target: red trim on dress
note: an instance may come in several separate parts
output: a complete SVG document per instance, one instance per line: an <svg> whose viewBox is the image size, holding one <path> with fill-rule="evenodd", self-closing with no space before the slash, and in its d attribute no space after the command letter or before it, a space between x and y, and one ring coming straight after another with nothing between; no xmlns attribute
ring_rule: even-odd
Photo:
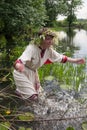
<svg viewBox="0 0 87 130"><path fill-rule="evenodd" d="M44 54L46 50L47 49L42 49L39 45L39 47L41 50L41 58L43 58Z"/></svg>
<svg viewBox="0 0 87 130"><path fill-rule="evenodd" d="M30 97L28 98L31 100L36 100L38 98L38 94L34 94Z"/></svg>
<svg viewBox="0 0 87 130"><path fill-rule="evenodd" d="M51 60L47 59L44 64L49 64L53 63Z"/></svg>
<svg viewBox="0 0 87 130"><path fill-rule="evenodd" d="M68 62L67 61L67 56L64 55L61 62L64 63Z"/></svg>

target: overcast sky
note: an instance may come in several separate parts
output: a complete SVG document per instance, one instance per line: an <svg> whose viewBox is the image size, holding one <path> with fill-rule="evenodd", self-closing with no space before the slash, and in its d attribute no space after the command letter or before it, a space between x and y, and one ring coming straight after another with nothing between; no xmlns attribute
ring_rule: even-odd
<svg viewBox="0 0 87 130"><path fill-rule="evenodd" d="M83 0L84 3L83 4L82 8L77 11L76 14L77 18L80 18L87 19L87 0ZM61 20L65 18L66 17L60 16L59 15L58 20Z"/></svg>
<svg viewBox="0 0 87 130"><path fill-rule="evenodd" d="M83 4L82 8L79 10L78 11L76 14L77 14L77 18L86 18L87 20L87 0L83 0L84 3Z"/></svg>

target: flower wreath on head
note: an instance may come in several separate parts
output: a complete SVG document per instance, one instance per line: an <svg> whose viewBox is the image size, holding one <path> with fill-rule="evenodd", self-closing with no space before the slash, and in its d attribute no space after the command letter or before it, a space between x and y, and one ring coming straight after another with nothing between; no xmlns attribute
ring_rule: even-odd
<svg viewBox="0 0 87 130"><path fill-rule="evenodd" d="M34 42L33 43L37 45L40 45L41 41L44 40L45 40L45 38L48 34L48 36L52 36L55 43L57 37L56 33L53 31L47 28L44 28L40 30L37 37L35 39L34 37Z"/></svg>
<svg viewBox="0 0 87 130"><path fill-rule="evenodd" d="M46 28L42 30L38 33L41 39L42 37L44 40L47 35L54 37L56 37L56 34L51 30Z"/></svg>

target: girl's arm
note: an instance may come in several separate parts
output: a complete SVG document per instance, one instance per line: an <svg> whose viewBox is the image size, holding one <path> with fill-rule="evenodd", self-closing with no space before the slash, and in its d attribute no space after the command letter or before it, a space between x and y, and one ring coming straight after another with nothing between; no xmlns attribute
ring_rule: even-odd
<svg viewBox="0 0 87 130"><path fill-rule="evenodd" d="M67 62L79 64L84 64L85 63L85 59L83 58L74 58L68 57L64 55L63 56L62 61L60 62L64 63Z"/></svg>
<svg viewBox="0 0 87 130"><path fill-rule="evenodd" d="M84 64L85 63L85 59L83 58L75 58L67 57L67 62L79 64Z"/></svg>

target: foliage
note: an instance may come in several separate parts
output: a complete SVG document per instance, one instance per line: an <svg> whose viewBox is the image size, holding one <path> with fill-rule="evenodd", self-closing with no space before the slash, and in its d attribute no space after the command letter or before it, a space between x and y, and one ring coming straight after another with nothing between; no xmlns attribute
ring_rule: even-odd
<svg viewBox="0 0 87 130"><path fill-rule="evenodd" d="M65 14L63 15L67 16L67 20L69 28L73 25L72 24L76 19L75 11L82 5L82 1L80 0L73 0L75 1L72 0L70 1L66 1L66 5L67 9Z"/></svg>
<svg viewBox="0 0 87 130"><path fill-rule="evenodd" d="M5 49L6 43L6 39L4 35L0 35L0 49L3 50Z"/></svg>
<svg viewBox="0 0 87 130"><path fill-rule="evenodd" d="M45 4L47 12L47 14L48 18L49 18L47 22L47 26L53 26L53 23L56 21L58 14L63 14L61 13L65 11L63 11L64 9L64 1L62 0L61 1L57 0L53 1L55 0L45 0Z"/></svg>
<svg viewBox="0 0 87 130"><path fill-rule="evenodd" d="M66 20L67 21L69 25L67 26L71 27L74 21L75 22L76 21L76 17L74 13L73 14L69 14Z"/></svg>
<svg viewBox="0 0 87 130"><path fill-rule="evenodd" d="M66 12L67 11L65 14L67 16L70 14L75 13L73 12L77 11L77 9L81 8L82 4L82 1L80 0L70 0L72 1L67 0L65 4L66 4L67 8Z"/></svg>
<svg viewBox="0 0 87 130"><path fill-rule="evenodd" d="M8 1L10 0L5 1L1 0L0 5L0 17L4 24L4 30L3 30L5 34L9 33L9 35L15 34L16 32L16 34L25 30L22 30L25 28L27 24L31 26L34 25L32 26L37 26L45 24L44 23L44 21L46 17L45 13L44 0L28 0L22 1L24 0L18 1L19 0L14 0Z"/></svg>
<svg viewBox="0 0 87 130"><path fill-rule="evenodd" d="M25 120L28 121L26 120L30 121L33 121L34 119L34 115L32 113L27 112L25 113L21 114L17 117L22 121Z"/></svg>
<svg viewBox="0 0 87 130"><path fill-rule="evenodd" d="M47 14L48 18L49 18L47 22L47 26L55 26L56 20L58 17L58 15L63 15L67 17L68 18L67 22L68 21L70 26L71 26L71 22L72 24L75 19L76 21L75 11L82 5L82 1L80 0L73 0L75 1L71 0L72 1L66 0L68 1L62 0L61 1L57 0L53 1L55 0L45 0L45 4L47 12Z"/></svg>
<svg viewBox="0 0 87 130"><path fill-rule="evenodd" d="M10 123L8 122L3 122L1 123L0 124L0 130L9 130L7 129L11 130L10 127Z"/></svg>
<svg viewBox="0 0 87 130"><path fill-rule="evenodd" d="M12 51L16 45L21 44L21 46L24 46L28 44L30 40L33 36L33 27L34 29L34 30L44 25L44 22L46 18L46 12L44 2L44 0L19 0L1 0L0 3L0 33L1 35L0 46L2 50L1 55L4 51L4 54L2 58L4 62L6 65L7 66L11 67L12 63L10 65L10 61L14 60L14 56Z"/></svg>
<svg viewBox="0 0 87 130"><path fill-rule="evenodd" d="M83 122L82 124L82 128L83 130L87 130L87 122Z"/></svg>
<svg viewBox="0 0 87 130"><path fill-rule="evenodd" d="M42 67L41 69L40 67L39 73L41 82L42 81L44 81L44 78L47 76L51 75L57 79L58 79L59 83L60 81L60 87L61 85L61 84L65 84L67 86L72 86L72 88L67 87L69 88L66 89L70 88L68 89L75 89L73 90L78 91L79 88L81 84L84 80L86 78L85 75L84 71L81 70L83 70L85 66L83 65L78 65L80 66L74 65L69 64L71 63L62 64L58 63L60 64L56 64L52 65L52 64L47 66L47 65Z"/></svg>
<svg viewBox="0 0 87 130"><path fill-rule="evenodd" d="M74 128L73 127L69 127L65 130L74 130Z"/></svg>
<svg viewBox="0 0 87 130"><path fill-rule="evenodd" d="M31 128L27 128L21 127L17 130L33 130Z"/></svg>

